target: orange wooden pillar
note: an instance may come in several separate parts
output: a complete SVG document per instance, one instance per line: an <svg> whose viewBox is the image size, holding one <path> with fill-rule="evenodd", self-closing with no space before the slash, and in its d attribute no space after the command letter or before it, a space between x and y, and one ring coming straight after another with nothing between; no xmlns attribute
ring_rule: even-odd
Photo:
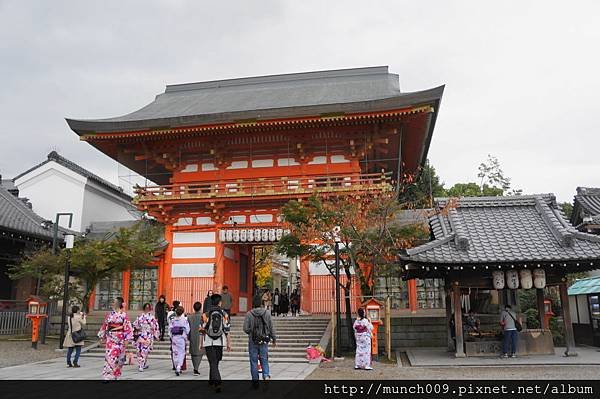
<svg viewBox="0 0 600 399"><path fill-rule="evenodd" d="M309 265L309 260L300 260L300 269L301 291L301 311L303 312L312 313L312 289L310 280Z"/></svg>
<svg viewBox="0 0 600 399"><path fill-rule="evenodd" d="M130 309L129 298L130 282L130 278L131 274L129 270L128 271L124 271L122 275L122 296L126 304L126 309Z"/></svg>
<svg viewBox="0 0 600 399"><path fill-rule="evenodd" d="M409 306L411 313L416 313L417 311L417 286L416 279L410 279L412 280L408 280L408 292Z"/></svg>
<svg viewBox="0 0 600 399"><path fill-rule="evenodd" d="M218 243L215 246L215 265L214 272L213 289L216 293L220 293L225 282L225 267L224 244Z"/></svg>
<svg viewBox="0 0 600 399"><path fill-rule="evenodd" d="M172 303L173 300L172 296L173 292L173 284L171 276L172 258L172 248L173 238L172 225L167 224L165 227L165 240L169 243L165 251L164 259L163 263L162 284L162 294L164 294L166 298L166 303Z"/></svg>

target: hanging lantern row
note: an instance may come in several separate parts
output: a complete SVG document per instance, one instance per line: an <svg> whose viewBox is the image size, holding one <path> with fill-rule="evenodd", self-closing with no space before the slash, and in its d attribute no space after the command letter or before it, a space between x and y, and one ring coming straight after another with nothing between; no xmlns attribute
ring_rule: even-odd
<svg viewBox="0 0 600 399"><path fill-rule="evenodd" d="M278 241L285 235L290 234L290 230L278 229L223 229L219 231L219 238L221 242L271 242Z"/></svg>
<svg viewBox="0 0 600 399"><path fill-rule="evenodd" d="M537 269L530 270L524 269L519 271L515 270L507 270L506 272L500 271L493 271L492 273L493 285L496 290L504 289L506 287L510 289L516 289L520 288L527 289L534 287L538 289L543 289L546 285L546 275L544 269L536 268Z"/></svg>

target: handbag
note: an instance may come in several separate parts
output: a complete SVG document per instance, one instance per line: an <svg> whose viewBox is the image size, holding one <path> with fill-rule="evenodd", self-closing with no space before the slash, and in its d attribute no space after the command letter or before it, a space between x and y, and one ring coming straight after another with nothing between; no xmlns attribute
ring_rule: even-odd
<svg viewBox="0 0 600 399"><path fill-rule="evenodd" d="M521 332L523 328L522 327L522 323L521 325L520 321L516 320L514 316L509 312L507 312L512 319L514 320L516 329L519 332Z"/></svg>
<svg viewBox="0 0 600 399"><path fill-rule="evenodd" d="M78 343L84 341L87 337L85 332L83 328L77 331L73 332L72 323L72 317L69 318L69 323L71 331L71 337L74 343Z"/></svg>

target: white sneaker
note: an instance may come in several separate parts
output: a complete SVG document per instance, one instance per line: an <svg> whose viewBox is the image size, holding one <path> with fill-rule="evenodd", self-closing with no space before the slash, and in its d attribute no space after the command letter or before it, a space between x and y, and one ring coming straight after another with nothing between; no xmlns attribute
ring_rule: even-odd
<svg viewBox="0 0 600 399"><path fill-rule="evenodd" d="M366 369L364 370L372 370L374 369L370 366L368 366L364 368Z"/></svg>

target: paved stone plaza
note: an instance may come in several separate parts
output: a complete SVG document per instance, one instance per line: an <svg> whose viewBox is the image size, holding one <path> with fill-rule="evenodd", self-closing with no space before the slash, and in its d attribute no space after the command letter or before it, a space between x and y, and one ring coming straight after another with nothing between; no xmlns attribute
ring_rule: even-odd
<svg viewBox="0 0 600 399"><path fill-rule="evenodd" d="M6 380L14 379L25 380L60 380L67 379L100 380L104 362L104 358L82 357L80 360L81 368L66 368L65 358L59 358L15 366L0 368L0 379ZM157 380L208 380L208 363L204 359L200 367L200 375L196 377L190 367L191 363L188 358L188 370L178 377L171 369L171 362L167 359L150 359L149 368L143 372L139 372L136 365L124 365L122 380L138 380L142 379ZM286 380L297 379L304 379L316 369L317 365L306 363L276 363L271 364L271 372L273 380L280 379ZM249 362L226 361L221 363L221 375L224 380L250 380Z"/></svg>

